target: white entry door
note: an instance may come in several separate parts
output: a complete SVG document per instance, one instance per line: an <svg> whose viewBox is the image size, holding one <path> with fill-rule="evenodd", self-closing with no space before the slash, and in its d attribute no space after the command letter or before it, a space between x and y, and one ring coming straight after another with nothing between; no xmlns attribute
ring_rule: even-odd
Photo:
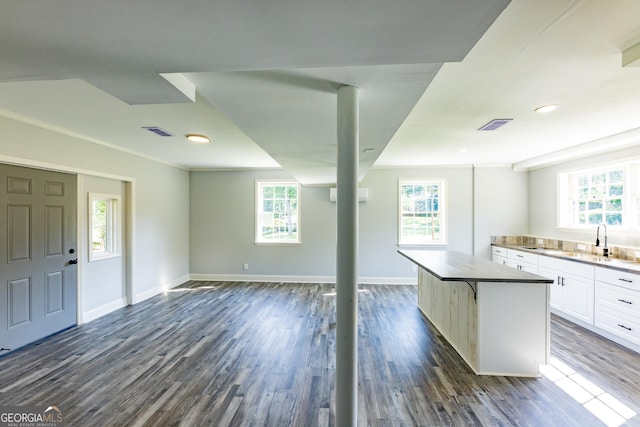
<svg viewBox="0 0 640 427"><path fill-rule="evenodd" d="M76 324L77 305L76 201L76 175L5 165L0 165L0 349L0 355L67 328Z"/></svg>

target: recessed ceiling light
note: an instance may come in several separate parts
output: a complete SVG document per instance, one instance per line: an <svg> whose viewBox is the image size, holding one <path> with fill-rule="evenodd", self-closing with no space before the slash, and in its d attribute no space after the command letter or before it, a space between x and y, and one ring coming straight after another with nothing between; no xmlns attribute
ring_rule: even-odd
<svg viewBox="0 0 640 427"><path fill-rule="evenodd" d="M195 143L204 144L211 142L210 138L204 135L196 134L189 134L185 137L190 141Z"/></svg>
<svg viewBox="0 0 640 427"><path fill-rule="evenodd" d="M458 154L463 154L467 153L467 149L460 149L458 150L457 151Z"/></svg>
<svg viewBox="0 0 640 427"><path fill-rule="evenodd" d="M550 112L556 109L557 109L558 106L555 104L549 104L547 105L541 106L535 109L535 112L541 113L545 113Z"/></svg>

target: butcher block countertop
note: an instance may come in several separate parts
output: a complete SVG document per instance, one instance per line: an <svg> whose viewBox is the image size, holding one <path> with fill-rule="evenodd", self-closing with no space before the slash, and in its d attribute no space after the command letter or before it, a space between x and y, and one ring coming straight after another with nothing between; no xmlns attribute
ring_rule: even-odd
<svg viewBox="0 0 640 427"><path fill-rule="evenodd" d="M460 252L454 251L428 250L398 250L398 252L442 281L502 282L538 283L545 284L552 283L555 281L537 275L498 264L488 260Z"/></svg>

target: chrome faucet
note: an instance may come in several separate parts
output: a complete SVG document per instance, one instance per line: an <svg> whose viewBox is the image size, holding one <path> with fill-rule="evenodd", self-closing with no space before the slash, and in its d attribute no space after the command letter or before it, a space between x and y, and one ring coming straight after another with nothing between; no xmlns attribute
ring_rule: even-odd
<svg viewBox="0 0 640 427"><path fill-rule="evenodd" d="M604 238L603 255L604 257L608 257L607 236L607 231L606 224L602 223L597 227L597 233L595 245L597 247L601 246L600 245L599 234L600 226L601 224L604 228Z"/></svg>

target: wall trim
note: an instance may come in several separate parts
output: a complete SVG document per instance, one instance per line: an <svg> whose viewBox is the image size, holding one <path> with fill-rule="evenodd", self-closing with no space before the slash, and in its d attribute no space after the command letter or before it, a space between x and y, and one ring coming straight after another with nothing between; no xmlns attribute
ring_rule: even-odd
<svg viewBox="0 0 640 427"><path fill-rule="evenodd" d="M164 286L151 289L137 293L134 297L134 304L136 304L163 293L169 289L172 289L189 281L218 281L251 282L304 283L304 284L321 283L335 284L336 281L335 276L301 276L251 275L229 274L198 274L192 273L190 274L181 276L165 284ZM83 313L82 323L86 323L96 319L128 305L126 297L119 299ZM362 277L358 279L358 284L381 285L417 285L417 277Z"/></svg>
<svg viewBox="0 0 640 427"><path fill-rule="evenodd" d="M99 139L88 136L68 129L63 127L57 126L6 110L0 108L0 116L29 125L62 135L96 144L131 155L158 163L184 170L189 169L158 157L155 157L150 155Z"/></svg>
<svg viewBox="0 0 640 427"><path fill-rule="evenodd" d="M96 319L128 305L125 297L119 299L103 305L94 309L87 311L83 312L82 323L86 323Z"/></svg>
<svg viewBox="0 0 640 427"><path fill-rule="evenodd" d="M287 275L283 276L275 275L256 275L234 274L207 274L191 273L189 276L192 281L226 281L249 282L307 283L327 283L336 284L336 276L301 276ZM373 284L404 285L417 285L417 277L361 277L357 279L359 284Z"/></svg>
<svg viewBox="0 0 640 427"><path fill-rule="evenodd" d="M164 284L162 286L143 291L135 294L133 303L136 304L160 294L165 292L166 290L174 288L182 284L191 280L189 274L179 277Z"/></svg>

